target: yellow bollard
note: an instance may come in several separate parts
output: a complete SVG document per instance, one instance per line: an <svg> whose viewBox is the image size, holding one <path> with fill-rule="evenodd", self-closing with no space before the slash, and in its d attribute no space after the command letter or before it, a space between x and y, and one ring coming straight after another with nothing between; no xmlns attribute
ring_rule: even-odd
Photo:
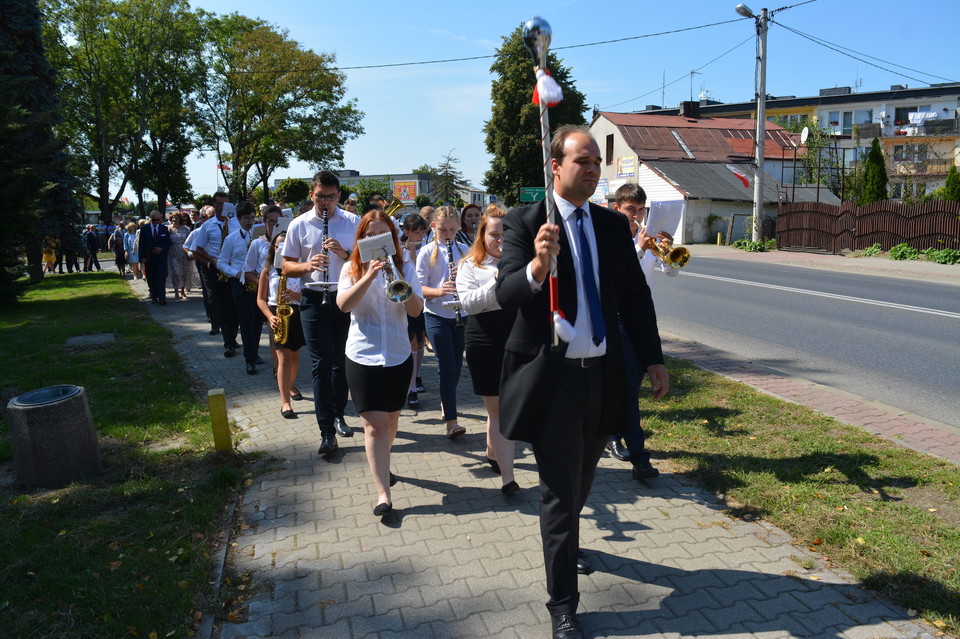
<svg viewBox="0 0 960 639"><path fill-rule="evenodd" d="M717 234L717 246L722 245L722 234L723 233L719 232Z"/></svg>
<svg viewBox="0 0 960 639"><path fill-rule="evenodd" d="M225 393L222 388L208 391L208 404L210 415L216 450L229 452L233 451L232 438L229 426L227 414Z"/></svg>

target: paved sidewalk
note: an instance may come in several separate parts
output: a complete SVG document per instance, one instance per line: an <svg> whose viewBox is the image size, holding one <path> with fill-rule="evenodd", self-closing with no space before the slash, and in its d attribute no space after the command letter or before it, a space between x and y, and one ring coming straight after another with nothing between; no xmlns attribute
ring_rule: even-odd
<svg viewBox="0 0 960 639"><path fill-rule="evenodd" d="M269 363L255 376L245 375L242 358L224 359L219 336L208 336L199 295L149 309L170 331L192 374L209 388L224 387L230 415L246 433L243 449L263 451L282 459L280 470L258 478L243 497L241 526L229 559L233 572L253 575L247 621L221 627L219 638L468 637L549 637L549 625L537 520L538 500L534 462L529 448L517 446L518 493L507 500L499 491L500 479L483 464L485 416L464 372L459 395L467 435L454 442L442 437L434 359L428 356L423 376L429 391L421 396L424 410L403 412L393 454L395 516L382 521L371 514L375 501L360 434L340 441L341 451L327 460L317 457L318 435L311 401L294 402L300 419L283 420ZM644 485L633 480L626 465L604 456L582 521L582 542L597 572L581 579L581 617L588 637L712 637L907 638L932 636L926 625L858 586L854 580L770 525L733 520L723 515L721 502L669 473ZM305 352L297 386L310 397ZM145 284L133 281L133 289L146 298ZM260 354L269 358L265 337ZM359 418L347 419L359 431Z"/></svg>

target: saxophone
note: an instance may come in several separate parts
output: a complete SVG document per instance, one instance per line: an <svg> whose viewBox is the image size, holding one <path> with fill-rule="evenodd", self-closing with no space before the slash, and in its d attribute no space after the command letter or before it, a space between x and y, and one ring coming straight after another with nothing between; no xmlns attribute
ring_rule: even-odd
<svg viewBox="0 0 960 639"><path fill-rule="evenodd" d="M289 324L289 318L293 313L293 309L291 305L287 304L285 299L287 276L282 273L279 278L277 292L277 304L275 314L279 320L277 327L274 332L274 341L278 346L282 346L286 344L288 338Z"/></svg>

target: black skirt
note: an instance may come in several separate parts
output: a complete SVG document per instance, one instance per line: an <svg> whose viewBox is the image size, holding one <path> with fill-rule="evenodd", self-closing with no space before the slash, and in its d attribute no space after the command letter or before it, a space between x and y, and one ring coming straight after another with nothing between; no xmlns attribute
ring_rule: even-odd
<svg viewBox="0 0 960 639"><path fill-rule="evenodd" d="M496 310L469 316L465 333L466 358L471 377L474 393L481 396L499 396L500 379L504 355L504 347L515 317L515 311Z"/></svg>
<svg viewBox="0 0 960 639"><path fill-rule="evenodd" d="M293 314L288 319L288 324L287 339L284 345L279 345L275 342L273 330L269 329L269 323L267 326L269 337L270 347L277 349L284 349L292 351L297 351L305 345L300 314L300 309L298 305L290 305L293 310ZM272 313L276 314L276 306L270 305L270 309Z"/></svg>
<svg viewBox="0 0 960 639"><path fill-rule="evenodd" d="M406 402L408 389L413 368L413 357L408 357L402 364L390 367L361 365L346 357L345 368L346 378L350 393L358 413L370 411L395 412L401 410Z"/></svg>
<svg viewBox="0 0 960 639"><path fill-rule="evenodd" d="M411 340L417 338L419 342L423 343L426 333L424 312L416 317L407 316L408 326L408 335Z"/></svg>

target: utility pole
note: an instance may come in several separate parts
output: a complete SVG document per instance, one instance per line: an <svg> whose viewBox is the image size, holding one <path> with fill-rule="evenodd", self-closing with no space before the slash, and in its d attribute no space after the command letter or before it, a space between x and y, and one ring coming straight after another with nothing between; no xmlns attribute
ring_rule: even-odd
<svg viewBox="0 0 960 639"><path fill-rule="evenodd" d="M766 41L768 26L768 13L766 8L762 9L759 16L755 15L747 6L741 3L736 8L737 13L745 17L751 17L755 19L758 39L757 52L757 97L756 120L756 172L754 185L753 227L752 240L757 241L762 239L762 224L764 213L763 204L764 148L766 113L765 105L766 89Z"/></svg>

